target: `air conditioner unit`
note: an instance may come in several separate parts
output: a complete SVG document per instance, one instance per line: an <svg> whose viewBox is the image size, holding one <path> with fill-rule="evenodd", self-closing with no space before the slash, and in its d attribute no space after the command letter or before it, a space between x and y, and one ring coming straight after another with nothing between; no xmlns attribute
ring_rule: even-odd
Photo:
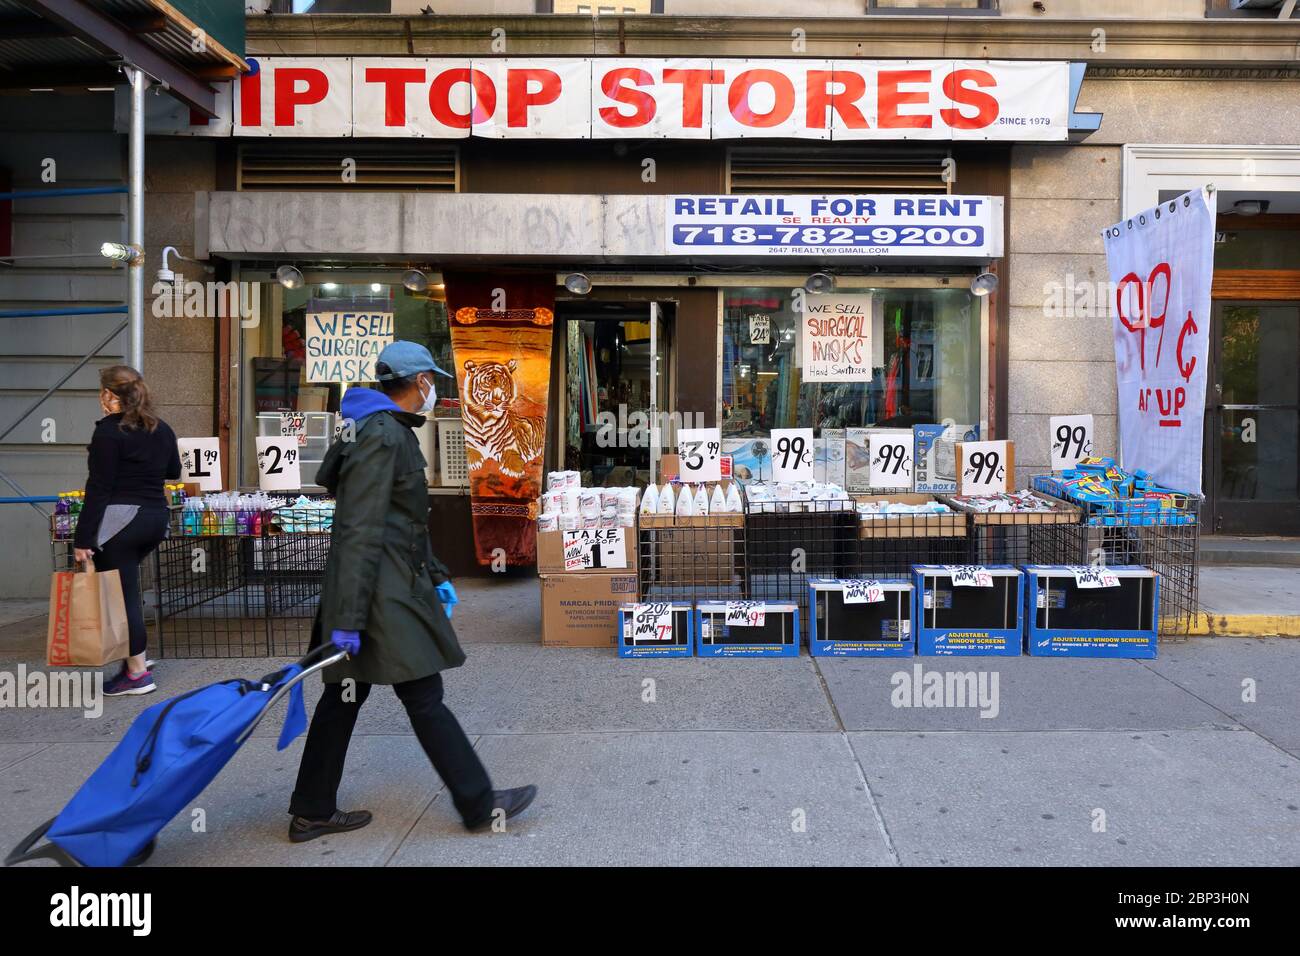
<svg viewBox="0 0 1300 956"><path fill-rule="evenodd" d="M639 629L635 626L638 611L644 614L656 606L652 604L624 604L619 608L617 649L619 658L642 658L689 657L693 655L695 624L692 604L662 604L656 610L670 614L671 625L669 629L659 628Z"/></svg>
<svg viewBox="0 0 1300 956"><path fill-rule="evenodd" d="M1159 615L1159 576L1149 568L1134 566L1101 567L1028 566L1024 569L1026 601L1026 642L1030 656L1155 659L1157 655L1157 635Z"/></svg>
<svg viewBox="0 0 1300 956"><path fill-rule="evenodd" d="M917 653L922 656L1021 656L1023 642L1021 617L1023 576L1019 569L1006 565L918 565L913 569L916 591L916 630Z"/></svg>
<svg viewBox="0 0 1300 956"><path fill-rule="evenodd" d="M912 657L915 653L915 638L913 628L913 586L910 581L895 579L873 580L819 579L810 580L810 653L814 656L866 657Z"/></svg>
<svg viewBox="0 0 1300 956"><path fill-rule="evenodd" d="M799 607L795 604L752 602L714 602L698 604L696 639L696 655L703 657L798 657L800 644ZM740 622L741 613L747 614L747 620Z"/></svg>

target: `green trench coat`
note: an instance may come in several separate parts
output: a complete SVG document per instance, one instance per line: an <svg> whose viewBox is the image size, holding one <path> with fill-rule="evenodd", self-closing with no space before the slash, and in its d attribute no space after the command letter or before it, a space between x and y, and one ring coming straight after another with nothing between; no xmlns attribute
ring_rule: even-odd
<svg viewBox="0 0 1300 956"><path fill-rule="evenodd" d="M408 412L379 411L364 421L351 442L337 441L327 450L316 480L335 496L336 505L319 609L313 629L313 647L337 629L361 631L360 654L326 669L324 680L335 684L346 678L373 684L394 684L422 678L462 664L466 659L434 586L450 579L448 571L433 553L427 526L428 502L424 459L413 429L424 422L424 417Z"/></svg>

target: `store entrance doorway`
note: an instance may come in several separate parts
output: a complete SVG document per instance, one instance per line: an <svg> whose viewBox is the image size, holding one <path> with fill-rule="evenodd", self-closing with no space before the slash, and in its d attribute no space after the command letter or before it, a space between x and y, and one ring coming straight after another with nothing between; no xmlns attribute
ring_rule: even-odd
<svg viewBox="0 0 1300 956"><path fill-rule="evenodd" d="M1215 300L1212 311L1211 364L1207 398L1206 491L1207 525L1219 534L1300 535L1300 301L1261 301Z"/></svg>
<svg viewBox="0 0 1300 956"><path fill-rule="evenodd" d="M671 360L673 303L651 301L607 301L583 299L557 301L558 341L563 344L563 405L559 424L561 440L558 450L564 469L581 471L583 486L617 486L644 485L657 479L660 453L667 438L660 435L662 405L671 404Z"/></svg>

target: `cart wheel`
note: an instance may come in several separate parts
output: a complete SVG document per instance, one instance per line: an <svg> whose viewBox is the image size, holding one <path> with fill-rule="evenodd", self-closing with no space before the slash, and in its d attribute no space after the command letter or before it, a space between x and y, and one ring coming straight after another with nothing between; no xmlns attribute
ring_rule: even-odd
<svg viewBox="0 0 1300 956"><path fill-rule="evenodd" d="M151 839L147 845L134 856L125 862L124 866L129 867L139 866L148 860L152 855L156 847L156 839Z"/></svg>

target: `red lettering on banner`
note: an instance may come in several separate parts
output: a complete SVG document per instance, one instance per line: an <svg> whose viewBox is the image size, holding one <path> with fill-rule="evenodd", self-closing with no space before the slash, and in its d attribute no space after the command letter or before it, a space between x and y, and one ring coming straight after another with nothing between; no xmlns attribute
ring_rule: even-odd
<svg viewBox="0 0 1300 956"><path fill-rule="evenodd" d="M781 72L765 69L752 69L741 73L732 83L728 92L728 106L733 117L742 125L758 128L768 128L776 126L788 119L794 110L795 93L792 81ZM749 104L751 88L760 82L771 86L776 97L771 110L763 114L754 113Z"/></svg>
<svg viewBox="0 0 1300 956"><path fill-rule="evenodd" d="M663 74L663 83L682 83L682 127L689 129L698 129L703 127L703 93L705 84L721 84L725 81L724 71L697 69L666 69Z"/></svg>
<svg viewBox="0 0 1300 956"><path fill-rule="evenodd" d="M944 78L942 86L944 95L954 103L977 107L975 116L965 116L957 107L940 109L940 116L943 122L953 129L979 129L991 125L999 115L1000 107L996 97L977 89L969 89L964 85L967 80L980 87L996 87L997 82L993 75L984 70L965 69L953 71Z"/></svg>
<svg viewBox="0 0 1300 956"><path fill-rule="evenodd" d="M930 70L914 70L888 71L882 70L878 75L878 128L883 129L914 128L932 128L932 117L928 115L900 115L897 109L902 105L928 103L929 95L927 91L900 91L899 86L905 83L925 83L931 80Z"/></svg>
<svg viewBox="0 0 1300 956"><path fill-rule="evenodd" d="M255 72L243 74L239 79L241 104L240 117L241 124L247 126L259 126L261 122L261 88L262 70Z"/></svg>
<svg viewBox="0 0 1300 956"><path fill-rule="evenodd" d="M366 68L364 75L366 82L382 83L385 88L385 125L392 127L404 127L406 123L405 94L407 85L411 83L424 83L426 70L420 68Z"/></svg>
<svg viewBox="0 0 1300 956"><path fill-rule="evenodd" d="M648 71L637 68L617 68L606 73L601 81L601 88L605 95L616 102L633 107L635 111L630 115L625 115L617 107L601 107L598 112L601 117L608 125L618 128L633 128L647 125L656 115L657 105L653 96L642 90L622 85L624 81L629 81L638 86L654 85L654 78Z"/></svg>
<svg viewBox="0 0 1300 956"><path fill-rule="evenodd" d="M559 75L553 71L545 69L521 69L507 70L507 126L512 127L528 127L528 107L549 105L558 99L562 88ZM538 85L535 90L530 91L529 84L535 81Z"/></svg>
<svg viewBox="0 0 1300 956"><path fill-rule="evenodd" d="M446 127L467 129L474 123L482 123L491 117L496 107L496 88L490 77L480 71L466 68L458 68L443 71L435 77L430 87L429 102L431 111L438 122ZM452 109L450 102L450 91L457 83L469 83L472 88L472 107L470 113L459 113Z"/></svg>
<svg viewBox="0 0 1300 956"><path fill-rule="evenodd" d="M281 67L274 71L274 125L278 127L290 127L295 125L296 107L314 105L323 101L329 90L329 81L324 71L313 68L295 68ZM300 90L297 85L300 80L306 85Z"/></svg>
<svg viewBox="0 0 1300 956"><path fill-rule="evenodd" d="M826 112L829 106L848 129L864 129L869 127L869 122L855 103L866 94L866 80L860 73L835 71L811 70L807 77L807 100L806 121L809 128L826 128ZM829 87L831 83L844 84L844 90L830 92Z"/></svg>

